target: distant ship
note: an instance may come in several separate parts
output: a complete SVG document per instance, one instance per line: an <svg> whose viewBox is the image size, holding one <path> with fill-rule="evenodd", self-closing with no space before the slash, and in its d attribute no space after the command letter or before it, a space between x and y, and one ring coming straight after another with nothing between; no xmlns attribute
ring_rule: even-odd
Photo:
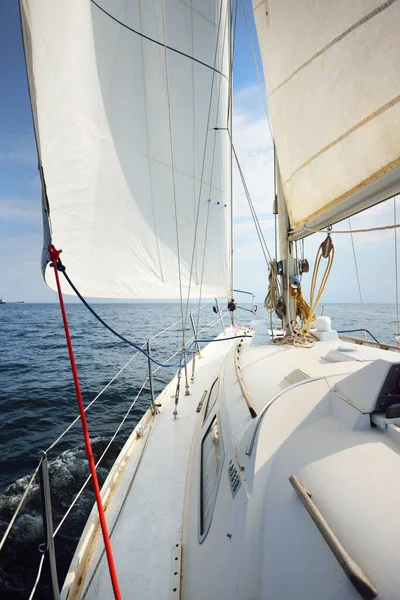
<svg viewBox="0 0 400 600"><path fill-rule="evenodd" d="M10 302L6 301L2 298L0 298L0 305L3 304L23 304L26 302L22 301L12 301Z"/></svg>

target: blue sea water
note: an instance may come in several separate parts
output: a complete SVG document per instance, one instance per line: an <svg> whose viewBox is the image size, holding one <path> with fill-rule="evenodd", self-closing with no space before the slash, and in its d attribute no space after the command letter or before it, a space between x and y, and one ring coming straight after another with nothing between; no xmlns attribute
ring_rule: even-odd
<svg viewBox="0 0 400 600"><path fill-rule="evenodd" d="M0 355L0 537L16 507L29 475L37 465L39 451L45 450L77 415L77 406L60 312L58 304L0 305L1 350ZM135 352L105 330L81 304L68 304L67 308L84 401L88 404ZM29 596L40 558L38 546L43 540L39 486L36 481L30 492L25 506L0 554L0 597L5 600L20 600ZM147 360L139 354L87 413L90 434L94 444L94 457L99 457L116 429L147 375ZM88 474L79 421L49 454L54 522L58 523ZM180 318L180 305L172 303L99 304L94 307L107 322L130 339L141 343ZM90 486L80 499L56 539L60 584L63 580L81 531L93 502ZM396 311L393 305L364 305L365 326L382 342L395 344ZM103 480L130 432L150 403L149 389L145 389L99 468L99 479ZM323 313L331 316L333 327L339 330L364 328L364 322L358 305L326 305ZM182 335L178 325L152 341L152 354L164 362L181 346ZM176 369L159 369L155 376L156 392L160 392L174 374ZM45 568L35 598L50 598L48 573ZM200 314L199 327L203 327L216 318L210 303ZM207 337L213 337L221 331L220 323L216 323L207 333ZM238 310L237 318L248 324L251 314ZM188 328L187 337L192 335Z"/></svg>

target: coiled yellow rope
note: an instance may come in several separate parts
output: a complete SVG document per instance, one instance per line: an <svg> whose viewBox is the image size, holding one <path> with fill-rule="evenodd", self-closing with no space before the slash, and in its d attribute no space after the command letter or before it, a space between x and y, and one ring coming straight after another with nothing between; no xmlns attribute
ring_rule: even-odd
<svg viewBox="0 0 400 600"><path fill-rule="evenodd" d="M317 252L312 278L310 292L310 303L308 315L303 320L303 325L301 331L305 334L309 332L313 320L315 320L315 311L325 289L329 276L331 272L334 258L334 246L331 238L329 232L327 237L321 244ZM327 263L319 287L318 291L316 294L317 279L322 258L327 258Z"/></svg>

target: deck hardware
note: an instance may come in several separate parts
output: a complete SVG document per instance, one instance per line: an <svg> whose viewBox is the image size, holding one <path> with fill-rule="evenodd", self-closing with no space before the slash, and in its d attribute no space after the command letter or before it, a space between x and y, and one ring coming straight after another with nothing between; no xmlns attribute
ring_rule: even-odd
<svg viewBox="0 0 400 600"><path fill-rule="evenodd" d="M199 358L200 358L201 351L200 348L199 344L197 340L197 333L194 323L194 321L191 313L190 315L189 315L195 339L195 347L197 351Z"/></svg>
<svg viewBox="0 0 400 600"><path fill-rule="evenodd" d="M181 556L182 546L181 541L177 541L173 546L172 559L172 566L171 589L170 596L171 600L175 599L176 600L180 597L180 590L181 568Z"/></svg>
<svg viewBox="0 0 400 600"><path fill-rule="evenodd" d="M203 404L206 397L207 393L208 390L204 390L204 391L196 409L196 411L198 414L201 410Z"/></svg>
<svg viewBox="0 0 400 600"><path fill-rule="evenodd" d="M290 475L289 481L304 506L340 565L345 573L349 580L364 600L372 600L376 597L378 592L371 581L361 568L349 555L343 547L329 526L313 501L311 492L303 482L295 475Z"/></svg>
<svg viewBox="0 0 400 600"><path fill-rule="evenodd" d="M236 467L232 460L229 461L228 470L228 477L230 485L232 496L234 499L239 489L241 484L237 468Z"/></svg>
<svg viewBox="0 0 400 600"><path fill-rule="evenodd" d="M46 554L49 560L50 571L51 577L52 595L53 600L59 600L60 598L56 562L53 529L49 475L47 455L46 452L39 452L39 460L41 460L40 475L40 484L42 505L43 517L43 525L45 533L45 544L39 545L39 550ZM40 548L44 546L43 552Z"/></svg>
<svg viewBox="0 0 400 600"><path fill-rule="evenodd" d="M150 340L147 340L147 346L148 362L149 378L150 390L151 398L152 410L152 414L155 415L157 411L155 404L154 388L153 375L151 363L151 351Z"/></svg>
<svg viewBox="0 0 400 600"><path fill-rule="evenodd" d="M218 300L216 297L215 299L217 310L217 312L219 316L223 333L225 334L225 327L224 325L222 316L219 307Z"/></svg>
<svg viewBox="0 0 400 600"><path fill-rule="evenodd" d="M248 393L244 384L243 379L240 373L240 369L238 353L236 347L236 351L234 355L234 360L237 379L239 383L241 390L243 396L248 407L251 416L254 418L257 416L257 413L253 406ZM243 342L243 338L239 341Z"/></svg>

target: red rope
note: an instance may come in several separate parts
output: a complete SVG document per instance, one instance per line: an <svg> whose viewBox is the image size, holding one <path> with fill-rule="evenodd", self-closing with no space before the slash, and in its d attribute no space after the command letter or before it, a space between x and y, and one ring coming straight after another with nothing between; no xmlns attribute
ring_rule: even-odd
<svg viewBox="0 0 400 600"><path fill-rule="evenodd" d="M80 386L70 334L65 307L58 274L57 263L60 253L53 245L49 245L48 248L51 261L54 269L60 305L72 371L78 403L86 449L97 506L109 568L111 581L114 593L115 600L121 600L121 594L119 588L109 536L102 503L99 486L91 444L89 434Z"/></svg>

